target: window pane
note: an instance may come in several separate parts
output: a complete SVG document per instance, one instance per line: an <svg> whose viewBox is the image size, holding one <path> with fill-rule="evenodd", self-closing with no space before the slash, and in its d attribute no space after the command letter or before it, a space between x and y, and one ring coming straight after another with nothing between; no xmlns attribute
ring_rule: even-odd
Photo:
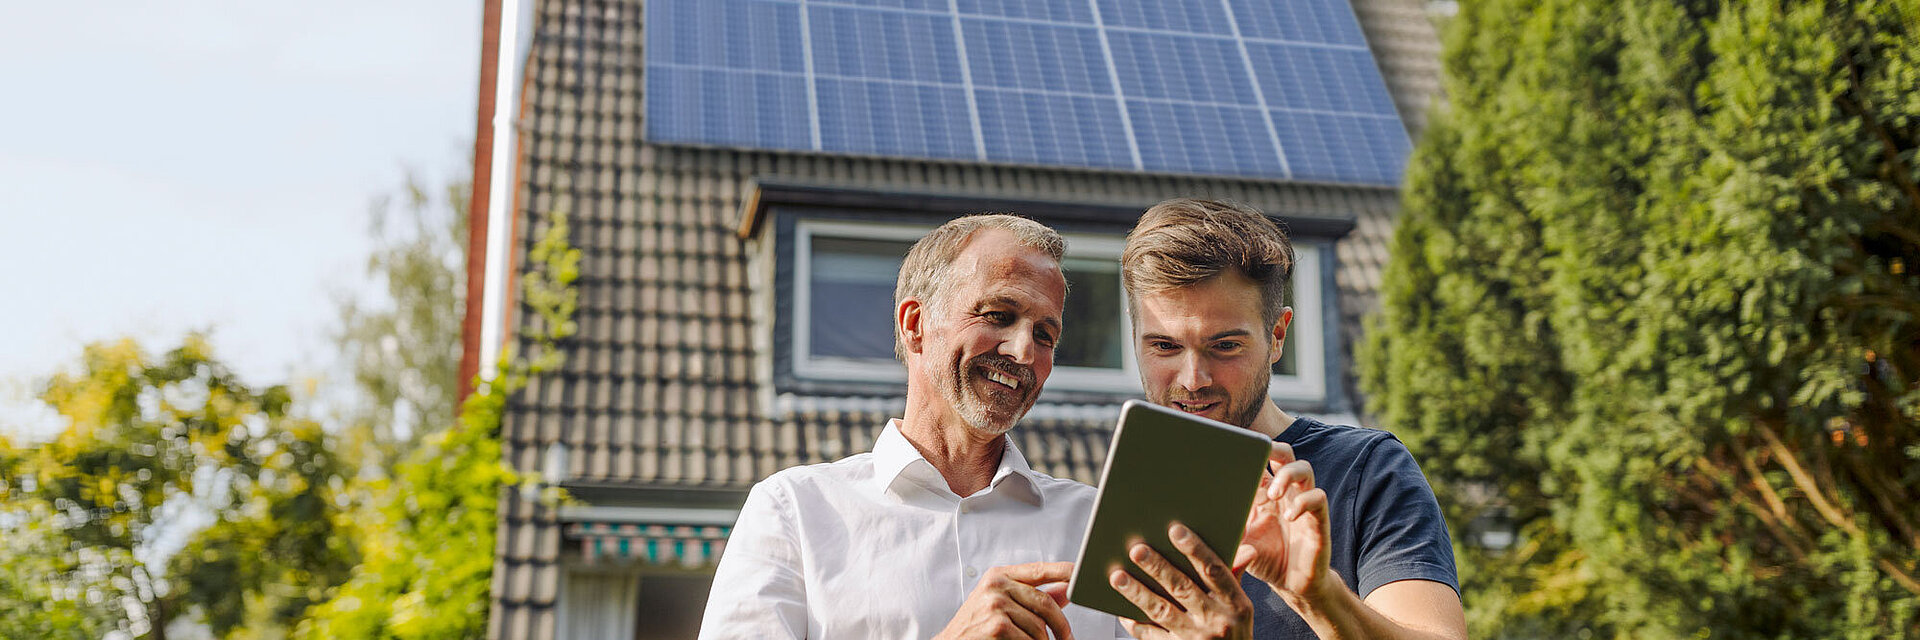
<svg viewBox="0 0 1920 640"><path fill-rule="evenodd" d="M713 574L690 574L686 575L648 575L640 579L633 637L637 640L677 640L695 637L711 590ZM597 636L605 639L614 636Z"/></svg>
<svg viewBox="0 0 1920 640"><path fill-rule="evenodd" d="M1121 286L1118 261L1110 259L1085 259L1067 258L1063 264L1070 289L1063 319L1064 330L1056 348L1055 366L1122 368L1122 341L1128 338L1121 307Z"/></svg>
<svg viewBox="0 0 1920 640"><path fill-rule="evenodd" d="M893 360L892 295L904 256L911 242L814 236L811 240L809 329L810 356Z"/></svg>

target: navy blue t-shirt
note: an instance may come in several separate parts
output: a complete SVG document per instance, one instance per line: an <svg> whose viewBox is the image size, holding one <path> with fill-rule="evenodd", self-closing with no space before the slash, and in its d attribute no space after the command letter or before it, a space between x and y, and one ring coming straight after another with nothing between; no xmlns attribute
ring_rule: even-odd
<svg viewBox="0 0 1920 640"><path fill-rule="evenodd" d="M1274 439L1291 445L1297 458L1308 461L1313 467L1316 485L1328 493L1331 539L1330 568L1362 599L1377 587L1404 579L1423 579L1446 584L1458 592L1459 587L1448 531L1434 493L1407 448L1394 435L1380 430L1330 425L1302 416ZM1281 638L1315 638L1311 628L1264 582L1247 573L1241 583L1254 605L1254 637L1263 640Z"/></svg>

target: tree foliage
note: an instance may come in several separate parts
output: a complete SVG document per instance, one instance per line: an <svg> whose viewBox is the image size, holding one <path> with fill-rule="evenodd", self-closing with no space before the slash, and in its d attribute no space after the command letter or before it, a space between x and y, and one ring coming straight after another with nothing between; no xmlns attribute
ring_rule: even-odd
<svg viewBox="0 0 1920 640"><path fill-rule="evenodd" d="M251 621L284 620L298 615L345 577L352 560L328 514L338 496L342 467L329 453L328 437L316 423L290 414L291 397L284 387L250 388L213 357L203 338L190 335L183 345L153 359L130 340L87 346L80 369L54 376L40 397L69 423L53 441L20 448L0 442L0 541L7 551L0 578L0 637L100 637L104 634L163 637L168 622L197 612L217 635L229 636ZM184 552L162 556L155 543L164 536L185 536ZM183 528L184 516L198 511L215 515L212 523L193 532Z"/></svg>
<svg viewBox="0 0 1920 640"><path fill-rule="evenodd" d="M457 413L465 280L470 183L462 178L432 190L410 174L398 195L377 198L370 209L370 235L376 246L366 263L366 274L378 294L373 301L345 295L339 301L339 325L332 336L336 347L351 369L353 401L341 417L343 428L366 431L364 439L382 461L402 455L422 438L451 426Z"/></svg>
<svg viewBox="0 0 1920 640"><path fill-rule="evenodd" d="M562 355L553 342L573 335L577 293L571 284L578 274L579 250L570 247L565 216L556 212L528 257L533 267L523 281L525 303L540 319L526 336L534 351L526 356L504 355L496 378L477 387L462 405L459 419L448 429L431 433L396 464L391 479L374 479L368 493L376 498L360 519L359 535L366 558L343 588L300 625L297 636L308 638L477 638L486 635L499 492L517 486L532 489L503 460L499 432L507 398L524 385L528 376L560 366Z"/></svg>
<svg viewBox="0 0 1920 640"><path fill-rule="evenodd" d="M1920 365L1920 158L1920 2L1909 0L1803 2L1490 0L1463 4L1445 45L1448 96L1414 155L1384 288L1384 310L1371 323L1359 357L1371 411L1410 442L1440 493L1455 531L1471 541L1496 508L1518 527L1519 541L1503 551L1460 544L1466 603L1477 636L1561 636L1586 631L1618 637L1914 637L1920 630Z"/></svg>

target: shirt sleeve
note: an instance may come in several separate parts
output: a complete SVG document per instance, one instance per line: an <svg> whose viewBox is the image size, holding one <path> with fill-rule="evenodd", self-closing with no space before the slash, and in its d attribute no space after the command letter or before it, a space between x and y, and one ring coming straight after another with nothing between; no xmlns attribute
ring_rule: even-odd
<svg viewBox="0 0 1920 640"><path fill-rule="evenodd" d="M1358 593L1363 598L1376 588L1399 580L1422 579L1446 584L1458 593L1459 587L1450 536L1442 513L1431 487L1409 451L1399 440L1389 435L1371 449L1361 489L1357 577Z"/></svg>
<svg viewBox="0 0 1920 640"><path fill-rule="evenodd" d="M718 565L698 636L702 640L778 638L806 638L808 629L807 596L802 571L802 558L796 537L792 533L792 494L773 477L753 487L738 516Z"/></svg>

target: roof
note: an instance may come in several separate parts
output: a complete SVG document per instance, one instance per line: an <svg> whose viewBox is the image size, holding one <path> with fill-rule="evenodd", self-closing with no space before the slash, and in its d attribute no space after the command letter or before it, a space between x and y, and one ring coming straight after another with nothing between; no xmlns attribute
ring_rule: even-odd
<svg viewBox="0 0 1920 640"><path fill-rule="evenodd" d="M637 0L539 0L525 73L514 235L518 265L541 230L535 212L566 211L580 250L578 334L560 344L569 357L562 369L536 378L510 400L502 432L507 460L520 470L541 470L545 456L564 449L569 480L604 487L703 492L723 502L777 469L863 452L902 405L898 397L827 398L773 394L760 375L770 355L757 345L753 295L765 289L753 267L753 243L737 236L735 225L755 180L875 190L1101 204L1141 208L1175 194L1232 198L1274 214L1342 212L1353 217L1354 229L1336 247L1343 332L1350 341L1373 304L1398 195L1393 189L1237 179L662 146L641 142L641 2ZM494 637L551 638L562 546L579 553L579 540L568 543L556 510L509 491L502 502L495 577ZM1418 128L1438 83L1437 41L1419 0L1355 0L1356 11L1406 124ZM1105 450L1115 405L1040 406L1013 432L1037 471L1092 482ZM622 530L577 528L579 538L604 540ZM530 321L523 307L512 322Z"/></svg>

